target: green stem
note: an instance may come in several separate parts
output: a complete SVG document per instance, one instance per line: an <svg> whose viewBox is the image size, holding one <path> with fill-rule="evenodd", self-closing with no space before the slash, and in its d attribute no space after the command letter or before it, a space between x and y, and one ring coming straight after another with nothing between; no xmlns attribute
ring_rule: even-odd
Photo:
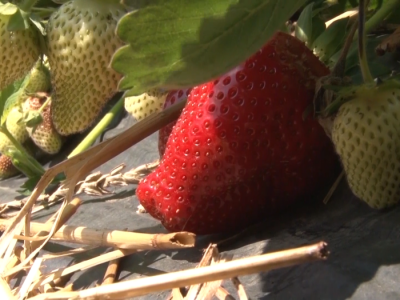
<svg viewBox="0 0 400 300"><path fill-rule="evenodd" d="M47 97L46 101L44 102L42 106L41 106L37 112L42 113L43 109L44 110L51 100L51 97Z"/></svg>
<svg viewBox="0 0 400 300"><path fill-rule="evenodd" d="M373 82L373 78L369 68L367 59L366 54L366 40L365 23L365 19L366 1L364 0L360 0L359 3L359 19L358 23L359 27L358 34L359 38L358 43L358 52L360 67L364 82L367 83L371 83Z"/></svg>
<svg viewBox="0 0 400 300"><path fill-rule="evenodd" d="M22 1L22 2L20 6L21 10L22 10L26 12L30 12L38 0L26 0Z"/></svg>
<svg viewBox="0 0 400 300"><path fill-rule="evenodd" d="M389 15L396 10L399 5L400 7L400 0L391 0L384 2L381 8L367 21L365 25L365 29L366 33L367 33L374 29Z"/></svg>
<svg viewBox="0 0 400 300"><path fill-rule="evenodd" d="M124 105L124 97L121 97L118 101L112 108L102 119L85 138L70 154L67 158L70 158L84 151L89 148L102 133L105 129L112 121L117 114L121 111Z"/></svg>
<svg viewBox="0 0 400 300"><path fill-rule="evenodd" d="M387 0L389 1L383 3L382 7L378 10L376 12L365 24L364 29L366 33L370 33L373 30L388 16L397 9L398 6L400 6L400 0ZM357 31L355 35L353 40L357 40L359 36Z"/></svg>
<svg viewBox="0 0 400 300"><path fill-rule="evenodd" d="M0 128L0 130L11 142L16 149L23 153L26 152L24 148L12 135L8 130L4 123Z"/></svg>
<svg viewBox="0 0 400 300"><path fill-rule="evenodd" d="M18 140L15 139L12 134L8 131L7 127L3 124L4 125L0 126L0 131L10 140L13 145L26 159L30 163L30 167L34 169L36 174L42 176L43 175L45 171L41 164L34 158L28 153Z"/></svg>

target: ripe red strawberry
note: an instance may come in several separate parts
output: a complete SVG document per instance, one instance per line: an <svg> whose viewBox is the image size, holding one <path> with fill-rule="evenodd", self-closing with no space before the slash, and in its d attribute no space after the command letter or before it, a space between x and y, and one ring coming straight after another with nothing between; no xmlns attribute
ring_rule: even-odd
<svg viewBox="0 0 400 300"><path fill-rule="evenodd" d="M169 92L166 99L164 104L163 109L165 109L172 105L181 101L187 98L191 90L192 89L185 89L187 90L183 90L173 91ZM162 156L163 155L165 151L165 147L171 132L176 123L176 121L174 121L165 126L160 130L159 131L159 138L158 147L160 156Z"/></svg>
<svg viewBox="0 0 400 300"><path fill-rule="evenodd" d="M0 154L0 179L6 179L14 176L20 173L20 171L14 166L10 157L2 154Z"/></svg>
<svg viewBox="0 0 400 300"><path fill-rule="evenodd" d="M143 207L170 231L186 230L199 234L206 234L234 230L250 224L295 202L312 196L319 187L334 178L339 165L330 140L316 120L312 119L303 120L303 113L313 100L316 79L330 72L301 41L285 33L276 33L263 48L242 64L217 80L193 88L189 95L187 104L172 131L159 167L139 184L136 193Z"/></svg>

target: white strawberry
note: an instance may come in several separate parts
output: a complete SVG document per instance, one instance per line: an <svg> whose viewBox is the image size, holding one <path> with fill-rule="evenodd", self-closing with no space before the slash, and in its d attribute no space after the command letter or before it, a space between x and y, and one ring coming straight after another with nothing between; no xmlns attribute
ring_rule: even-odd
<svg viewBox="0 0 400 300"><path fill-rule="evenodd" d="M117 49L124 44L115 33L117 22L127 11L126 7L117 0L75 0L66 2L56 12L51 15L47 25L48 49L48 59L50 66L53 90L52 99L52 117L55 128L62 135L69 135L86 130L97 118L104 106L117 91L118 83L122 76L115 71L109 66L112 56Z"/></svg>
<svg viewBox="0 0 400 300"><path fill-rule="evenodd" d="M32 25L27 29L23 30L17 30L9 31L7 27L11 19L12 15L0 14L0 91L13 82L24 77L32 68L38 59L40 54L39 33L36 27ZM10 5L9 3L5 4L0 4L0 6Z"/></svg>
<svg viewBox="0 0 400 300"><path fill-rule="evenodd" d="M162 110L167 96L169 92L161 91L158 89L153 89L138 96L133 96L125 98L124 101L126 111L129 113L138 121L154 113L156 113Z"/></svg>

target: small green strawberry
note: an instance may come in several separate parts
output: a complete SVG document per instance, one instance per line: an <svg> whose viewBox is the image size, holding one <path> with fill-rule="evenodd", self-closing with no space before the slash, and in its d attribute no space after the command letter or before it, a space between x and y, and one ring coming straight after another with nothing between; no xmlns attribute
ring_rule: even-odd
<svg viewBox="0 0 400 300"><path fill-rule="evenodd" d="M31 71L30 71L28 80L27 84L25 88L25 92L28 93L47 92L51 89L50 74L49 69L43 64L42 60L38 60L37 62Z"/></svg>
<svg viewBox="0 0 400 300"><path fill-rule="evenodd" d="M149 91L138 96L133 96L125 98L124 103L126 111L129 113L138 121L154 113L161 111L165 102L168 92L162 91L158 89L153 89Z"/></svg>
<svg viewBox="0 0 400 300"><path fill-rule="evenodd" d="M15 81L25 76L32 68L38 59L40 54L39 33L35 26L30 26L28 29L11 31L8 30L8 25L12 15L0 14L0 91ZM1 5L8 5L6 4L0 4Z"/></svg>
<svg viewBox="0 0 400 300"><path fill-rule="evenodd" d="M0 179L4 179L12 177L20 173L20 172L13 164L11 158L5 155L0 155Z"/></svg>
<svg viewBox="0 0 400 300"><path fill-rule="evenodd" d="M117 91L118 84L122 76L109 66L113 53L124 44L115 33L118 20L127 12L126 7L117 0L73 0L65 3L51 16L47 24L48 56L52 78L53 93L52 98L52 117L55 128L62 135L69 135L84 131L96 120L104 106Z"/></svg>
<svg viewBox="0 0 400 300"><path fill-rule="evenodd" d="M27 126L26 129L30 137L35 144L39 148L43 151L49 154L55 154L59 152L63 144L63 139L54 128L51 118L51 99L45 106L41 111L42 105L46 102L47 98L45 97L35 97L31 96L25 101L23 105L23 111L25 115L31 112L35 112L40 114L41 120L40 124L34 124L34 126Z"/></svg>

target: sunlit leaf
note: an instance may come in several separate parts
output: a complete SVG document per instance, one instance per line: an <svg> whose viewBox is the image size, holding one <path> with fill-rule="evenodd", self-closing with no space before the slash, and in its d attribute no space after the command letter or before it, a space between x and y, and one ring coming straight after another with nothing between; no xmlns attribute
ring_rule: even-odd
<svg viewBox="0 0 400 300"><path fill-rule="evenodd" d="M282 27L292 14L304 4L306 0L160 0L152 1L146 6L128 14L121 19L116 32L128 45L121 48L115 53L111 64L113 68L124 75L119 87L123 90L131 90L127 96L140 94L151 88L156 87L169 89L187 87L202 83L221 75L243 61L257 51L273 34L277 30Z"/></svg>

